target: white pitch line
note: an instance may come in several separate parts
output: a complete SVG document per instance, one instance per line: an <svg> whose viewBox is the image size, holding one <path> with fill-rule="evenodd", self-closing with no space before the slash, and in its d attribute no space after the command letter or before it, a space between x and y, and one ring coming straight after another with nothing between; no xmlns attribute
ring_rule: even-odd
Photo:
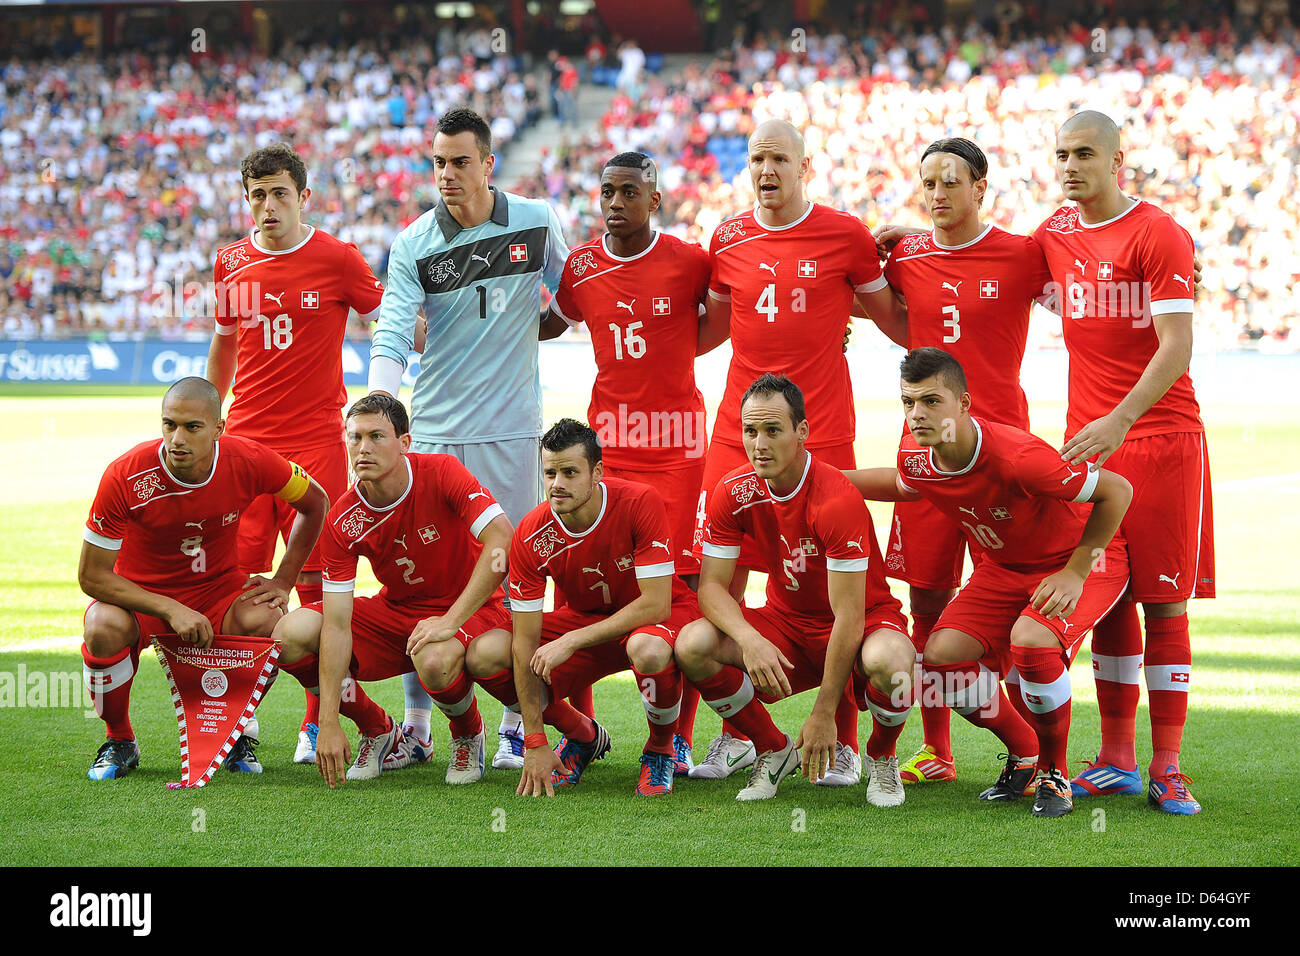
<svg viewBox="0 0 1300 956"><path fill-rule="evenodd" d="M81 636L56 636L10 645L0 644L0 654L23 653L32 653L56 651L76 651L81 647L83 640Z"/></svg>
<svg viewBox="0 0 1300 956"><path fill-rule="evenodd" d="M1271 475L1263 475L1221 482L1215 481L1213 485L1214 490L1232 490L1280 484L1288 484L1300 482L1300 472Z"/></svg>

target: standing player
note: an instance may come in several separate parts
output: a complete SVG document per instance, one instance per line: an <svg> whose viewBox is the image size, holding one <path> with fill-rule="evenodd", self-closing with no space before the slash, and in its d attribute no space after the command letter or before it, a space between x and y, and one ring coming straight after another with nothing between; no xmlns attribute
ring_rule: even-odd
<svg viewBox="0 0 1300 956"><path fill-rule="evenodd" d="M427 337L412 398L412 451L455 455L495 496L515 525L542 499L538 441L541 431L541 390L537 364L541 285L555 292L568 252L557 215L546 202L505 193L487 183L494 166L489 126L478 113L457 107L440 118L432 147L441 201L394 238L378 325L372 341L369 389L397 397L421 308L426 317ZM522 768L522 741L517 713L505 711L493 766ZM427 737L430 702L415 678L405 678L407 736Z"/></svg>
<svg viewBox="0 0 1300 956"><path fill-rule="evenodd" d="M1068 201L1034 233L1046 255L1060 300L1065 342L1070 355L1067 432L1060 456L1072 466L1088 460L1105 463L1132 483L1135 497L1123 526L1132 574L1131 597L1099 625L1092 645L1103 740L1098 760L1073 782L1076 796L1142 793L1134 748L1139 669L1145 671L1150 703L1153 755L1148 769L1150 802L1164 812L1187 815L1201 811L1179 766L1179 749L1186 720L1191 657L1186 600L1215 595L1211 486L1204 428L1188 371L1192 351L1194 278L1193 244L1188 233L1158 207L1125 195L1117 182L1124 158L1116 125L1105 114L1089 111L1074 115L1058 130L1055 171ZM1146 633L1145 659L1134 601L1143 603Z"/></svg>
<svg viewBox="0 0 1300 956"><path fill-rule="evenodd" d="M759 752L739 801L774 797L780 780L800 766L799 747L804 747L803 771L815 784L839 750L834 712L852 678L852 695L858 709L870 709L874 724L866 749L873 763L866 799L877 806L896 806L905 801L894 748L912 704L913 655L898 601L889 593L869 512L841 471L812 456L805 448L809 427L801 391L789 379L768 374L755 381L741 399L741 424L749 465L735 469L722 479L710 498L699 598L705 617L684 628L675 653L682 671L699 689L706 703L751 738ZM742 608L728 590L744 538L750 538L775 572L768 577L766 606ZM820 685L817 701L797 741L779 731L762 704Z"/></svg>
<svg viewBox="0 0 1300 956"><path fill-rule="evenodd" d="M223 400L234 381L227 433L256 440L302 465L320 484L333 502L348 489L347 455L342 438L342 408L346 399L342 369L342 350L350 308L366 316L378 309L383 289L357 248L301 221L309 195L306 166L294 150L282 142L252 152L241 161L241 181L255 226L249 236L219 251L213 268L219 308L206 373ZM239 525L240 569L252 574L271 569L277 536L287 536L295 516L288 504L267 496L252 504ZM297 764L314 762L318 699L309 694L294 759ZM296 583L301 606L321 601L321 557L314 549Z"/></svg>
<svg viewBox="0 0 1300 956"><path fill-rule="evenodd" d="M588 686L605 675L631 669L635 674L650 730L635 793L646 796L666 795L673 787L673 732L678 718L682 684L671 651L679 628L699 613L692 593L674 572L673 545L662 500L653 487L603 476L600 445L593 430L571 419L561 419L542 438L542 457L548 500L530 511L514 533L508 567L514 627L513 640L482 654L475 673L492 673L513 667L515 689L526 732L526 756L518 791L521 795L553 795L554 787L577 784L589 763L607 753L611 745L606 730L563 700L571 691ZM566 597L566 605L549 613L542 610L547 576ZM561 729L567 741L559 754L549 748L544 723Z"/></svg>
<svg viewBox="0 0 1300 956"><path fill-rule="evenodd" d="M820 461L842 469L853 468L856 419L848 365L841 344L854 300L900 345L905 341L904 310L883 277L873 236L855 216L806 200L803 187L809 164L801 134L785 120L767 120L757 127L749 140L749 170L757 199L754 209L717 226L710 245L711 275L708 304L711 327L730 330L733 353L705 468L698 519L702 525L709 495L724 475L747 462L738 429L741 396L757 376L771 369L805 384L809 406L813 411L807 445ZM856 710L847 698L837 712L841 745L835 769L822 780L839 786L856 783L860 775ZM717 740L704 764L696 768L695 775L727 776L729 762L753 748L746 742L719 748ZM756 556L742 549L739 567L761 567ZM736 594L743 594L744 575L732 584Z"/></svg>
<svg viewBox="0 0 1300 956"><path fill-rule="evenodd" d="M107 737L88 772L91 780L117 779L138 766L139 751L129 717L129 695L140 652L156 633L178 633L184 640L206 648L217 632L268 636L287 605L288 594L320 532L328 506L326 495L301 469L255 441L224 435L220 398L214 386L200 378L184 378L170 387L162 402L162 441L145 441L114 461L105 471L84 530L78 577L83 592L93 599L84 616L83 671L97 711L107 725ZM273 578L249 577L239 569L236 539L241 514L263 493L288 503L297 514L282 561ZM256 726L252 721L226 757L230 770L262 771L254 753Z"/></svg>
<svg viewBox="0 0 1300 956"><path fill-rule="evenodd" d="M931 233L910 235L895 244L883 274L908 305L907 348L943 347L964 367L973 394L981 398L971 411L982 419L1029 431L1027 404L1019 379L1033 302L1045 293L1050 277L1041 249L1032 238L1013 235L981 220L980 211L987 187L988 159L976 144L960 137L935 140L923 153L920 169L922 195L934 226ZM896 502L886 558L886 574L909 583L912 637L919 662L929 634L960 583L966 543L960 526L927 500ZM955 780L948 711L938 700L921 698L924 746L899 769L904 783Z"/></svg>
<svg viewBox="0 0 1300 956"><path fill-rule="evenodd" d="M598 372L587 418L601 441L604 475L654 485L666 504L675 548L676 573L693 586L700 566L691 548L707 447L705 406L695 381L694 362L701 338L712 338L709 328L701 329L709 279L709 256L700 246L651 229L651 217L660 204L656 163L642 152L622 152L609 160L602 171L600 198L607 234L572 250L541 335L544 340L561 334L566 326L589 325ZM691 770L691 742L698 693L687 686L674 743L677 776Z"/></svg>
<svg viewBox="0 0 1300 956"><path fill-rule="evenodd" d="M901 397L910 433L899 448L896 468L852 472L848 477L866 497L878 500L927 499L961 525L979 560L969 580L943 612L925 647L923 695L937 695L977 726L992 730L1007 748L1007 762L995 785L979 795L986 801L1019 800L1032 779L1036 789L1033 815L1057 817L1073 810L1065 759L1072 698L1067 666L1086 633L1123 595L1129 574L1121 542L1113 542L1131 495L1130 485L1119 475L1093 467L1069 468L1047 444L1021 429L971 417L971 396L960 364L939 348L911 350L901 364ZM1018 670L1029 722L1011 706L997 681L1013 664ZM1093 502L1087 513L1077 503Z"/></svg>
<svg viewBox="0 0 1300 956"><path fill-rule="evenodd" d="M350 695L340 693L346 678L370 682L414 671L449 721L453 740L445 781L451 784L477 783L484 771L484 727L465 666L466 649L475 638L492 633L508 636L509 617L499 596L512 529L498 503L454 457L409 453L409 424L404 406L389 395L372 394L353 403L346 417L347 444L357 482L330 510L322 545L325 567L324 602L295 610L278 625L274 635L284 643L280 665L320 699L321 724L317 744L317 766L331 787L340 780L350 752L339 722L340 712L357 722L362 738L346 779L371 779L387 768L383 758L397 747L404 734L358 685ZM365 556L383 587L377 596L353 598L358 559ZM406 748L419 763L431 755L433 741L418 739Z"/></svg>

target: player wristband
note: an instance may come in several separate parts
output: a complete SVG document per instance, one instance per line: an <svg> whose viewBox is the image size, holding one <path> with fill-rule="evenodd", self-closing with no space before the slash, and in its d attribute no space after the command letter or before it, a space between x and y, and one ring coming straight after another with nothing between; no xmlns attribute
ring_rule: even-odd
<svg viewBox="0 0 1300 956"><path fill-rule="evenodd" d="M549 746L549 742L547 736L544 732L538 732L525 735L524 740L525 749L530 749L541 748Z"/></svg>

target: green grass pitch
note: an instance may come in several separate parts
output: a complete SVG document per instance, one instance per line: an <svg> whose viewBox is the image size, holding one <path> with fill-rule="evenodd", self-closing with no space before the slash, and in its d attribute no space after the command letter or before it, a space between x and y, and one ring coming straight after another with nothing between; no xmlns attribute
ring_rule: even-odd
<svg viewBox="0 0 1300 956"><path fill-rule="evenodd" d="M613 734L614 751L590 769L580 787L551 801L516 798L517 773L490 770L482 784L462 789L444 785L447 731L436 729L437 754L430 764L331 792L311 768L290 764L303 694L284 674L259 711L265 774L253 778L222 771L201 791L168 791L163 785L180 774L176 727L161 670L147 653L134 686L132 714L144 757L140 770L118 783L93 784L84 777L103 728L77 701L56 707L16 684L20 670L29 680L80 672L79 631L85 600L74 582L81 528L101 469L130 445L157 432L157 388L46 389L2 386L0 547L0 780L6 823L0 863L11 865L612 864L785 865L1285 865L1300 862L1293 831L1297 808L1289 783L1300 777L1300 631L1295 574L1300 567L1300 431L1295 408L1206 407L1214 475L1219 599L1191 604L1195 670L1183 762L1205 811L1197 818L1172 818L1148 809L1143 797L1077 802L1073 815L1056 821L1032 820L1028 804L982 807L974 797L997 774L997 740L953 719L959 778L955 784L909 787L905 806L885 811L866 805L862 790L826 790L792 777L774 800L742 806L733 800L744 779L681 782L671 798L642 801L631 796L646 725L631 676L607 678L596 687L596 712ZM859 404L859 463L889 465L900 424L892 403ZM1071 762L1093 757L1100 740L1087 650L1072 671L1075 693ZM773 708L782 729L796 733L813 700L809 693ZM1061 406L1035 404L1035 431L1052 441L1061 435ZM546 394L547 418L583 414L586 396ZM370 688L379 703L401 714L401 684L393 679ZM696 735L698 757L718 728L717 717L701 706ZM1143 766L1150 753L1144 690L1137 745ZM920 720L913 717L899 745L904 756L920 745ZM480 693L485 721L495 727L500 705ZM886 527L888 509L873 507L878 529Z"/></svg>

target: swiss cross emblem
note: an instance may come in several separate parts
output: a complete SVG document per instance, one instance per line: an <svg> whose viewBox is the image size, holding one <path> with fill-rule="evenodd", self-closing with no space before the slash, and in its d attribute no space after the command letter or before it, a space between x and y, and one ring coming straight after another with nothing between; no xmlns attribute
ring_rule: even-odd
<svg viewBox="0 0 1300 956"><path fill-rule="evenodd" d="M1097 277L1100 280L1108 280L1112 279L1113 273L1113 264L1110 262L1098 262Z"/></svg>
<svg viewBox="0 0 1300 956"><path fill-rule="evenodd" d="M435 526L431 524L420 529L418 533L420 538L423 543L428 544L439 539L440 535Z"/></svg>
<svg viewBox="0 0 1300 956"><path fill-rule="evenodd" d="M817 274L817 264L815 260L802 260L798 260L797 272L800 277L811 278L815 278Z"/></svg>
<svg viewBox="0 0 1300 956"><path fill-rule="evenodd" d="M1189 672L1171 672L1170 677L1171 681L1177 682L1188 683L1190 678Z"/></svg>
<svg viewBox="0 0 1300 956"><path fill-rule="evenodd" d="M238 510L224 515L222 521L223 526L227 526L237 521L239 516Z"/></svg>
<svg viewBox="0 0 1300 956"><path fill-rule="evenodd" d="M990 508L990 513L993 518L1000 520L1007 520L1011 518L1011 513L1007 508L1001 507Z"/></svg>
<svg viewBox="0 0 1300 956"><path fill-rule="evenodd" d="M818 554L818 550L812 538L806 537L799 540L800 548L805 555L814 556Z"/></svg>
<svg viewBox="0 0 1300 956"><path fill-rule="evenodd" d="M669 313L671 309L670 297L657 297L653 299L653 313L656 315L661 315Z"/></svg>
<svg viewBox="0 0 1300 956"><path fill-rule="evenodd" d="M1027 693L1023 694L1025 701L1036 706L1041 706L1043 702L1040 696Z"/></svg>
<svg viewBox="0 0 1300 956"><path fill-rule="evenodd" d="M980 298L989 299L994 299L998 298L998 280L981 280L979 287L979 294Z"/></svg>
<svg viewBox="0 0 1300 956"><path fill-rule="evenodd" d="M319 293L316 291L303 291L301 294L301 307L304 309L318 309L319 305Z"/></svg>
<svg viewBox="0 0 1300 956"><path fill-rule="evenodd" d="M511 262L519 262L526 261L528 257L527 246L522 243L517 243L509 245L509 254Z"/></svg>
<svg viewBox="0 0 1300 956"><path fill-rule="evenodd" d="M633 563L633 558L631 554L625 554L617 559L616 563L619 569L625 571L632 567Z"/></svg>

